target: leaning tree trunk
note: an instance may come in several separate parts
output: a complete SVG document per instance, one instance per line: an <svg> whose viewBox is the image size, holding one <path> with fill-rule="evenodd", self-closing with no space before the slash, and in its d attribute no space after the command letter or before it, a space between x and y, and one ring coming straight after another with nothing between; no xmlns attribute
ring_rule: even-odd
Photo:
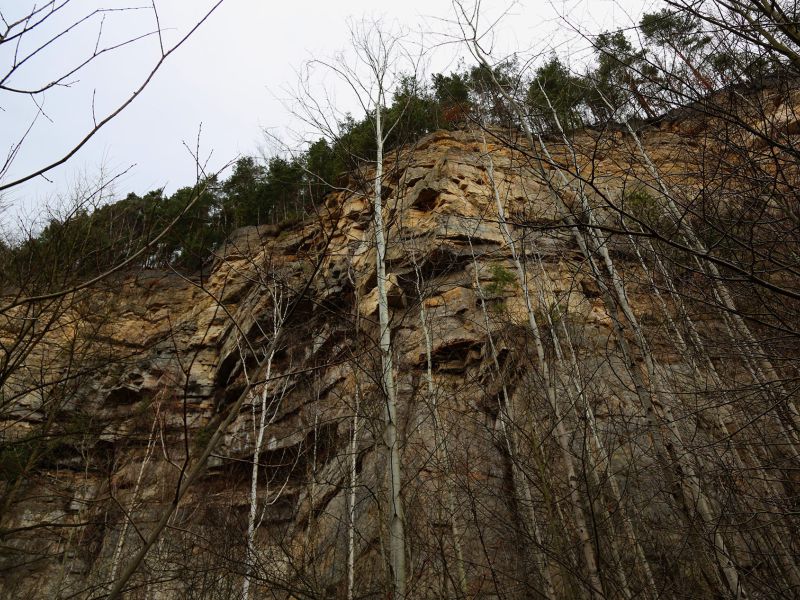
<svg viewBox="0 0 800 600"><path fill-rule="evenodd" d="M671 398L661 398L665 424L669 433L668 444L658 449L665 467L671 458L685 476L676 478L683 497L688 520L692 521L691 513L695 511L700 518L702 530L710 529L713 541L714 554L719 568L723 575L730 593L737 598L746 598L747 594L742 587L738 572L732 561L724 539L716 526L716 520L707 497L703 492L693 466L684 457L688 456L681 434L671 413ZM644 361L651 384L660 380L649 346L640 325L628 300L624 285L611 258L606 244L598 238L593 210L583 190L579 188L577 195L584 215L589 223L585 237L574 227L573 232L585 242L581 245L586 249L587 261L594 254L598 254L602 260L610 286L602 282L606 279L600 273L596 273L596 278L608 297L608 308L618 305L634 335L634 340ZM628 349L628 361L638 395L656 428L656 413L650 393L644 385L638 367L631 362L632 354ZM627 343L619 321L614 318L620 347L624 349ZM552 191L563 214L568 215L568 210L557 191ZM539 136L539 142L550 164L556 165L543 140ZM554 166L564 187L569 188L569 183L561 168ZM553 110L557 125L567 148L572 148ZM573 151L574 165L577 169L577 160ZM542 89L548 104L549 100ZM663 391L657 394L663 396Z"/></svg>
<svg viewBox="0 0 800 600"><path fill-rule="evenodd" d="M545 553L529 481L520 465L517 437L514 430L516 426L514 404L509 394L497 356L497 351L491 331L489 316L479 276L479 268L473 250L472 257L475 274L475 286L484 320L492 361L502 386L502 396L499 400L498 417L511 464L512 483L517 502L520 508L520 516L524 528L533 541L533 547L530 553L530 560L542 579L544 586L544 596L549 600L555 600L556 596L553 581L552 566ZM469 239L471 251L473 245Z"/></svg>
<svg viewBox="0 0 800 600"><path fill-rule="evenodd" d="M555 383L552 379L545 353L539 326L531 300L527 282L527 274L522 264L514 241L508 227L505 216L505 212L494 177L494 166L491 156L488 152L484 136L483 141L483 152L487 159L487 172L498 215L499 226L504 239L510 250L525 303L529 326L532 334L537 355L539 369L549 404L554 413L557 439L567 471L568 485L574 520L582 550L589 580L589 592L592 597L605 598L603 586L598 572L594 549L589 534L586 517L583 509L574 458L569 448L568 434L565 427L556 393Z"/></svg>
<svg viewBox="0 0 800 600"><path fill-rule="evenodd" d="M690 360L694 372L698 371L693 355L699 355L716 389L726 396L724 383L715 366L705 349L699 333L680 296L675 288L665 267L648 240L644 240L645 249L653 255L655 264L664 277L665 286L683 321L686 325L692 349L675 322L648 266L633 236L629 234L629 241L633 248L643 270L652 284L652 289L668 327L671 331L676 348L680 354ZM800 579L790 552L783 542L783 535L774 523L765 522L758 516L770 509L764 502L752 509L754 518L759 522L752 532L753 538L760 548L769 554L769 546L761 533L761 529L766 529L778 550L772 558L778 560L781 566L779 570L789 586L800 589ZM772 479L761 465L749 466L740 444L732 444L732 452L735 466L741 474L754 471L756 481L760 482L763 488L760 492L768 496L773 493L776 500L781 496L780 491L774 488ZM725 400L714 412L713 421L722 437L726 438L733 435L737 428L733 430L725 423L733 420L729 406L729 401ZM734 491L741 498L758 497L758 491L752 483L746 486L743 480L742 485L745 489Z"/></svg>
<svg viewBox="0 0 800 600"><path fill-rule="evenodd" d="M742 354L748 362L756 380L763 386L766 392L778 406L785 405L788 416L778 415L779 422L789 421L782 425L784 437L790 441L789 448L793 458L800 458L800 440L796 432L800 432L800 412L785 389L777 372L761 346L740 314L717 266L713 261L701 261L699 257L707 255L709 251L687 220L681 216L668 187L644 148L639 137L626 120L625 125L645 163L647 169L656 182L664 198L666 207L665 214L677 227L678 232L685 243L693 252L694 260L701 272L709 274L716 300L723 309L723 316L732 322L732 329L747 346ZM778 386L778 394L773 394L772 385ZM752 359L753 355L760 358Z"/></svg>
<svg viewBox="0 0 800 600"><path fill-rule="evenodd" d="M665 412L666 425L670 434L668 444L663 439L655 406L625 336L625 331L616 309L617 303L634 334L634 338L646 365L651 384L656 381L653 359L628 300L623 286L605 246L595 238L592 211L582 190L578 190L578 195L589 222L589 232L585 238L562 199L558 189L551 180L540 160L538 167L543 180L551 191L560 213L572 230L576 241L591 267L612 318L613 329L645 415L665 477L673 490L678 490L682 497L688 524L694 523L692 513L695 508L704 528L712 527L714 553L719 569L723 573L729 592L738 598L746 597L741 585L737 571L731 560L723 539L714 523L709 504L702 491L690 464L684 459L686 452L676 425L670 414ZM549 164L556 165L542 137L533 133L525 113L518 104L497 81L483 51L475 38L471 42L472 53L488 71L494 85L518 117L532 150L539 144ZM562 170L554 166L561 179L561 184L566 190L571 187ZM600 254L606 273L604 277L594 260L594 254ZM686 477L678 476L670 466L671 461L679 468L679 472L686 473ZM569 148L570 144L557 120L557 125ZM661 402L662 406L668 409L668 402Z"/></svg>

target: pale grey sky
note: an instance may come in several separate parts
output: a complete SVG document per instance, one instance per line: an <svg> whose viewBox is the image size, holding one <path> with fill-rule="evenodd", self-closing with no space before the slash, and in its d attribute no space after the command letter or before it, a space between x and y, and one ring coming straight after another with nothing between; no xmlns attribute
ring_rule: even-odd
<svg viewBox="0 0 800 600"><path fill-rule="evenodd" d="M451 0L402 0L389 3L366 0L269 2L254 0L226 0L193 37L170 58L145 91L123 113L103 129L63 167L16 188L1 197L12 209L0 214L0 220L14 219L68 194L78 181L96 179L101 170L111 176L135 165L115 183L116 196L164 187L169 191L194 182L195 166L183 142L193 145L202 122L201 154L205 157L213 151L208 167L213 171L240 154L255 154L264 143L263 129L285 136L285 128L295 122L284 103L297 80L296 71L311 57L329 57L348 45L347 18L376 17L424 32L425 45L441 41L434 33L449 30L446 21L452 19ZM43 110L4 181L29 172L61 156L92 126L92 103L99 119L137 88L158 55L158 38L149 37L100 59L69 86L46 93ZM559 18L562 14L589 31L630 24L643 9L651 10L654 0L575 0L558 2L483 0L487 17L509 10L497 31L497 56L514 49L544 51L556 44L561 50L582 45ZM93 53L101 23L98 15L50 47L6 83L18 86L44 81ZM2 155L24 133L37 109L30 97L0 91L0 138ZM213 4L212 0L156 0L166 44L177 40ZM152 8L132 12L107 13L99 43L100 48L154 29ZM53 24L61 27L97 7L110 8L148 4L150 0L76 0ZM440 48L430 58L432 72L446 69L466 52L452 44ZM7 22L30 10L33 0L0 0L0 12ZM9 43L0 45L0 78L14 59Z"/></svg>

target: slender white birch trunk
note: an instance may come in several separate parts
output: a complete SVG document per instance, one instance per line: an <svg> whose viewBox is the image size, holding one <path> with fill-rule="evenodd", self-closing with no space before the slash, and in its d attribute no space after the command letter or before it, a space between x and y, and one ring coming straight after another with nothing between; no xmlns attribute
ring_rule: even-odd
<svg viewBox="0 0 800 600"><path fill-rule="evenodd" d="M705 527L712 527L714 552L719 567L725 578L728 589L737 598L746 598L735 567L721 535L715 526L707 500L700 490L697 479L690 464L683 459L686 455L680 437L674 437L678 432L677 427L669 412L669 404L663 402L666 423L671 436L668 446L662 440L656 411L648 390L630 351L622 323L615 315L614 298L631 327L650 376L651 384L656 382L654 363L637 321L629 304L625 291L604 244L598 242L594 230L593 214L584 194L579 190L578 196L589 220L588 237L589 245L577 227L562 199L543 166L539 163L540 174L551 190L558 209L571 228L576 241L593 270L595 277L603 292L611 315L614 332L624 356L639 399L642 405L665 476L673 488L681 490L687 510L695 507ZM469 42L473 54L486 69L497 90L510 105L520 121L531 148L535 150L537 142L549 164L556 165L541 136L533 133L525 113L497 80L491 67L479 43L474 22L462 11L474 35ZM687 474L688 487L684 485L684 478L676 479L670 467L670 454ZM594 253L599 253L611 284L610 289L605 283L605 279L597 268L592 257ZM555 170L560 177L562 186L567 190L571 187L562 170L556 166ZM569 148L572 148L559 123L556 123ZM671 452L667 451L675 442L679 447Z"/></svg>
<svg viewBox="0 0 800 600"><path fill-rule="evenodd" d="M155 431L160 417L156 413L148 440L147 448L139 470L128 512L113 555L109 580L112 582L116 580L117 573L132 516L135 509L144 473L155 446Z"/></svg>
<svg viewBox="0 0 800 600"><path fill-rule="evenodd" d="M670 399L664 398L661 403L663 408L666 425L671 435L670 443L675 445L674 458L686 476L678 481L685 497L687 506L695 508L702 521L703 528L712 530L714 553L729 590L737 598L747 598L747 594L742 587L738 572L716 523L716 519L706 495L702 491L699 480L690 461L684 458L689 455L684 446L681 434L671 413ZM582 180L579 184L578 197L588 222L587 235L590 248L601 257L611 283L615 298L633 332L636 341L645 363L651 383L656 383L656 393L658 394L660 379L649 346L639 323L629 303L624 285L615 267L608 251L607 245L598 238L593 210L584 192ZM567 147L571 150L573 165L578 173L577 159L571 145L545 92L539 83L540 89L552 112L557 126ZM556 165L540 135L540 145L551 164ZM570 187L567 178L557 165L556 170L565 188ZM566 208L556 192L557 199L566 215ZM666 390L666 382L660 381ZM648 397L647 404L652 404ZM685 479L687 486L682 485Z"/></svg>
<svg viewBox="0 0 800 600"><path fill-rule="evenodd" d="M716 264L711 261L701 261L698 255L707 255L708 251L705 245L699 238L689 222L681 216L668 187L644 148L639 138L626 119L625 125L645 163L647 169L656 182L666 202L666 212L676 226L687 246L697 253L693 257L701 272L709 272L716 300L724 309L723 313L733 322L733 328L748 346L742 354L746 360L751 361L753 356L757 365L754 369L757 381L763 385L767 393L786 406L790 423L783 435L794 442L789 446L795 459L800 457L800 440L797 433L800 429L800 414L790 395L786 391L777 372L761 346L740 314ZM771 392L774 384L778 389L777 396Z"/></svg>
<svg viewBox="0 0 800 600"><path fill-rule="evenodd" d="M251 583L251 576L253 567L256 562L254 543L256 531L256 521L258 510L258 494L259 462L267 421L266 417L268 410L268 396L267 385L265 384L260 394L260 412L258 426L255 432L255 444L253 454L253 461L251 473L250 502L248 517L248 524L246 536L245 572L242 587L242 600L248 600ZM265 377L268 381L271 375L271 370L274 353L274 348L267 360L266 372ZM255 426L255 410L253 410L254 422Z"/></svg>
<svg viewBox="0 0 800 600"><path fill-rule="evenodd" d="M357 467L358 461L359 417L361 394L360 384L358 374L358 366L353 369L354 379L354 398L355 404L353 410L350 445L349 485L348 500L348 532L347 555L347 600L353 600L354 596L355 580L355 533L356 494L358 479ZM351 281L355 290L355 305L356 309L355 322L356 340L360 332L360 296L355 280L351 276Z"/></svg>
<svg viewBox="0 0 800 600"><path fill-rule="evenodd" d="M250 501L246 538L245 559L245 570L242 587L241 600L249 600L252 570L256 562L255 537L258 526L257 520L258 510L258 496L259 464L266 428L272 422L276 411L273 406L275 402L268 402L268 383L264 383L260 395L260 413L258 419L258 427L255 426L256 421L255 404L253 404L253 418L255 443L254 448L251 474ZM285 307L283 301L283 296L276 284L272 289L273 311L273 338L276 339L283 324ZM265 380L269 382L271 375L272 364L277 348L272 344L266 357ZM267 420L267 414L271 409L274 415Z"/></svg>
<svg viewBox="0 0 800 600"><path fill-rule="evenodd" d="M701 519L703 528L712 530L714 553L729 590L737 598L748 598L740 582L738 571L733 563L724 539L716 526L716 519L709 502L701 488L699 480L690 461L685 459L688 455L683 443L682 436L672 415L670 399L664 398L661 403L663 408L665 423L670 434L670 444L676 445L672 456L686 476L677 480L684 495L687 507L694 507ZM624 315L634 334L634 338L644 360L651 384L657 384L657 395L660 387L659 382L666 388L658 373L645 336L628 300L626 290L610 256L607 245L597 237L593 211L582 189L577 194L588 222L587 235L589 248L600 255L612 287L613 296ZM641 397L645 398L647 410L656 416L649 395L645 393ZM555 115L557 125L568 148L572 147ZM556 167L564 186L568 187L569 183L561 169ZM542 148L551 164L555 164L546 147L540 137ZM638 374L638 370L633 364L633 370ZM545 96L549 106L549 99Z"/></svg>
<svg viewBox="0 0 800 600"><path fill-rule="evenodd" d="M386 447L389 478L389 536L390 558L394 595L395 599L404 599L406 594L406 583L404 517L401 493L400 451L397 426L397 408L386 283L386 243L382 209L383 147L384 143L382 120L383 89L379 88L375 109L376 164L373 191L373 213L376 241L376 260L380 338L380 347L382 359L382 380L386 402L384 442Z"/></svg>
<svg viewBox="0 0 800 600"><path fill-rule="evenodd" d="M787 410L789 424L785 423L782 415L776 410L778 427L792 458L800 458L800 439L797 434L800 429L800 415L793 401L784 388L780 378L757 340L740 314L716 264L710 261L702 261L694 254L694 261L700 271L709 273L716 301L723 307L722 315L733 343L743 341L746 345L741 354L754 380L760 383L766 394L777 405L784 405ZM646 168L657 184L666 202L666 214L676 225L685 244L699 254L707 254L707 249L687 220L681 217L668 186L643 146L639 137L626 120L625 125L645 163ZM800 586L800 575L790 553L779 548L779 558L786 578L793 586ZM692 321L688 318L688 323L693 340L700 340ZM715 376L721 389L721 382L709 358L710 372ZM678 295L669 282L671 294L677 299ZM780 535L774 536L780 546L782 542ZM743 460L737 453L736 461L743 464ZM773 385L777 386L778 394L773 393ZM770 481L770 477L763 477L764 482Z"/></svg>
<svg viewBox="0 0 800 600"><path fill-rule="evenodd" d="M353 600L354 594L355 562L355 519L356 501L358 449L360 397L360 385L356 376L354 395L355 399L355 405L352 420L352 430L350 444L350 474L348 501L348 540L347 563L347 600Z"/></svg>
<svg viewBox="0 0 800 600"><path fill-rule="evenodd" d="M668 292L686 326L692 348L681 333L659 289L633 236L629 234L628 238L639 260L641 267L652 283L652 289L665 320L672 333L676 347L680 354L695 364L693 356L698 355L704 359L705 370L711 377L716 389L724 394L725 385L714 364L706 351L698 331L681 298L670 279L670 275L648 240L644 240L645 248L652 256L657 269L661 272ZM762 483L762 492L777 499L781 496L781 492L773 487L772 480L761 465L749 467L740 444L733 444L732 451L734 466L742 473L755 470L755 480ZM783 542L782 535L773 525L768 525L767 529L772 530L771 539L778 548L777 557L788 585L800 589L800 579L797 572L797 566L791 558L791 553ZM725 422L734 420L727 401L722 403L714 412L714 421L721 435L726 437L732 434ZM769 552L769 546L758 528L753 528L752 535L765 552ZM745 497L758 497L753 489L745 493ZM763 507L755 510L760 511L767 509Z"/></svg>

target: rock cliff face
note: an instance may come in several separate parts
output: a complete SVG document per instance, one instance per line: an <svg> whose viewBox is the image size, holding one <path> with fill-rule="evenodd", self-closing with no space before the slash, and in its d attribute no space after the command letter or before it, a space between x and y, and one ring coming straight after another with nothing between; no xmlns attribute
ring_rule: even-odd
<svg viewBox="0 0 800 600"><path fill-rule="evenodd" d="M620 317L554 200L553 190L524 149L511 151L474 132L436 132L387 162L388 283L401 438L409 597L599 597L598 580L606 597L718 597L727 586L714 531L722 533L726 553L754 597L770 596L760 547L719 483L732 449L715 446L727 425L707 369L682 351L667 325L673 302L665 313L632 249L617 241L609 247L651 354L625 350L638 341L631 327L614 330ZM218 426L243 393L246 400L127 587L129 598L239 598L244 577L251 577L251 597L346 598L351 557L354 598L386 598L389 585L386 459L383 451L384 401L380 377L374 232L369 198L352 179L307 221L280 228L249 228L235 232L202 279L148 271L128 274L82 297L63 324L39 345L6 389L22 393L3 423L6 442L46 429L56 445L42 461L15 455L16 466L35 463L22 480L5 480L0 585L4 598L101 598L135 555ZM626 184L622 132L592 156L597 188L618 195ZM669 453L691 489L698 480L717 521L706 522L678 482L665 480L655 430L665 432ZM43 408L45 394L29 385L43 374L49 382L73 370L76 376L56 385L62 405L54 418ZM246 552L254 457L262 418L265 426L257 470L254 551ZM664 130L646 138L651 147L691 145L690 136ZM537 321L551 388L547 389L530 322ZM701 337L714 338L722 322L696 315ZM655 400L655 416L644 408L634 371ZM743 377L734 360L716 365L724 376ZM579 200L563 181L559 197L571 208ZM675 448L669 431L686 442Z"/></svg>

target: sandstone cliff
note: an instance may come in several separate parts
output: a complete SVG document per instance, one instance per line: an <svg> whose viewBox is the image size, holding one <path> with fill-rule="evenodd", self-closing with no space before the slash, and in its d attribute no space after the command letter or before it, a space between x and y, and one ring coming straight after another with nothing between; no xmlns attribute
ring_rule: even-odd
<svg viewBox="0 0 800 600"><path fill-rule="evenodd" d="M772 597L771 577L797 558L789 488L766 490L740 473L733 482L722 467L741 458L756 474L767 451L753 440L740 413L727 409L751 393L752 377L736 356L704 362L677 343L669 321L680 312L663 281L649 273L625 238L606 240L649 351L618 313L575 235L586 223L566 225L552 188L569 208L579 205L574 179L548 184L523 143L513 151L478 132L436 132L387 161L388 280L398 397L410 597L530 598L548 594L545 574L557 597L600 597L587 566L587 539L605 597L721 597L726 586L719 541L751 597ZM153 271L130 273L82 297L32 352L4 390L14 408L3 413L3 435L7 444L46 429L56 445L19 480L4 480L0 589L6 598L96 598L106 593L175 495L176 487L242 392L247 399L127 588L129 598L239 598L244 574L251 574L254 598L346 598L351 542L355 598L379 598L387 594L386 461L382 449L384 414L378 341L374 233L369 199L352 179L307 221L285 227L240 229L221 249L203 280ZM653 183L645 168L634 166L635 144L624 131L600 140L586 132L579 169L593 169L593 186L619 198L633 182ZM641 135L666 177L682 178L688 155L698 151L692 130L664 127ZM258 464L256 551L248 558L245 550L256 428L263 415L266 427ZM698 339L723 342L724 317L694 305ZM552 390L546 389L530 326L532 315L539 325ZM784 534L785 563L765 557ZM45 409L46 390L62 402L56 416ZM710 370L715 364L723 381L739 381L723 394ZM660 463L659 430L675 467ZM642 387L655 398L653 415L641 406ZM707 498L714 521L691 505ZM268 379L255 367L273 353ZM613 219L600 211L596 218L611 229ZM778 436L771 420L758 432ZM15 450L17 468L29 459Z"/></svg>

